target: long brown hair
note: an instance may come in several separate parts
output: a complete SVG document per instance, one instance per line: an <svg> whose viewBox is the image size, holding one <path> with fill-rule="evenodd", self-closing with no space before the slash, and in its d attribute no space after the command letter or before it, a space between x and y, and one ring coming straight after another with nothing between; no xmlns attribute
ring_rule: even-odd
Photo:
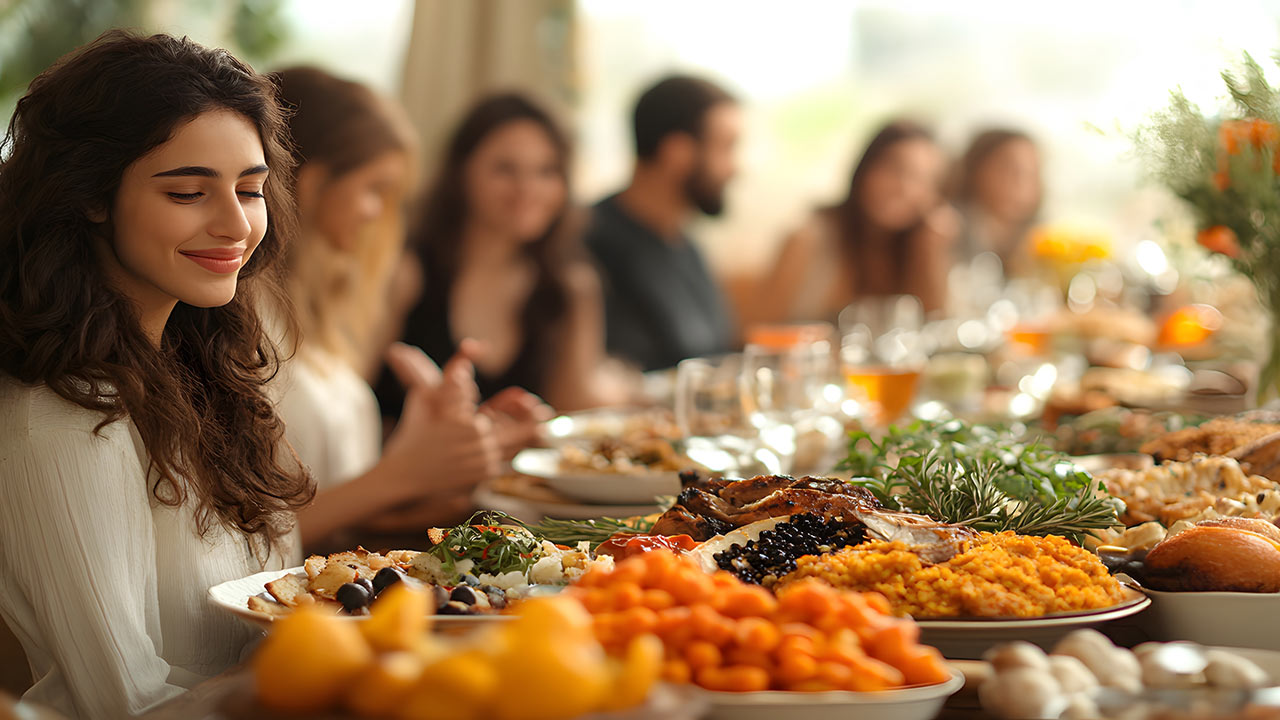
<svg viewBox="0 0 1280 720"><path fill-rule="evenodd" d="M385 321L385 296L392 267L403 251L405 236L403 202L413 183L411 176L406 187L384 189L383 215L363 233L358 247L349 252L338 252L316 235L323 230L305 228L289 255L288 286L299 315L302 337L353 363L362 362L361 352L370 345L372 331ZM400 108L365 86L312 67L292 67L272 74L279 86L281 101L292 111L288 121L293 141L293 155L300 169L305 163L322 166L333 181L390 152L404 153L407 162L416 156L417 143L411 124Z"/></svg>
<svg viewBox="0 0 1280 720"><path fill-rule="evenodd" d="M255 308L273 292L276 270L295 229L290 188L292 168L282 115L271 83L225 51L164 35L144 36L112 30L60 60L34 80L16 108L0 151L0 176L0 371L28 384L44 384L66 400L104 415L98 429L127 416L137 427L157 479L151 489L156 501L173 507L191 503L202 535L218 524L275 542L291 528L291 512L309 501L314 491L303 469L280 457L284 428L263 388L278 368L279 356ZM270 172L263 188L270 221L263 240L240 273L235 299L221 307L199 308L177 303L156 347L144 334L134 305L105 280L92 246L112 224L92 222L91 214L110 211L126 167L165 141L182 122L211 109L227 109L246 117L258 130Z"/></svg>
<svg viewBox="0 0 1280 720"><path fill-rule="evenodd" d="M531 121L541 127L556 149L559 158L558 171L568 199L570 147L567 137L548 113L526 97L512 92L487 97L475 105L456 128L448 144L441 170L432 183L415 237L425 270L427 300L445 308L454 283L459 273L464 229L471 210L466 196L465 169L467 163L480 145L493 133L512 122ZM583 255L576 231L577 219L571 215L567 199L566 206L541 236L525 245L525 250L536 265L538 279L522 315L525 340L550 337L550 332L563 317L568 306L567 269ZM534 362L543 366L551 360L547 357L536 357ZM535 367L534 375L545 376L546 367ZM528 388L536 392L542 388Z"/></svg>
<svg viewBox="0 0 1280 720"><path fill-rule="evenodd" d="M900 119L890 122L880 129L869 143L853 172L846 196L842 201L824 210L834 220L838 231L839 247L843 258L853 268L859 289L866 286L862 273L863 264L858 261L868 236L872 230L872 223L863 201L863 188L867 174L879 163L890 149L900 143L913 140L934 141L932 133L925 127L913 121ZM916 229L912 227L897 233L890 246L900 277L894 279L895 284L902 286L906 272L908 245L904 240Z"/></svg>

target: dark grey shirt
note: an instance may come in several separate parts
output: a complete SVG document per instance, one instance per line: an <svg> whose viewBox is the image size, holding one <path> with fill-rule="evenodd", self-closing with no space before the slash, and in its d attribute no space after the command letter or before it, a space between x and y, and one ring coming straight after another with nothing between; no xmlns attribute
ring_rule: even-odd
<svg viewBox="0 0 1280 720"><path fill-rule="evenodd" d="M626 213L613 195L601 201L593 209L592 220L585 239L601 271L606 301L607 346L610 354L634 363L645 370L669 368L685 358L723 353L731 350L733 329L726 301L709 273L698 249L685 237L670 243Z"/></svg>

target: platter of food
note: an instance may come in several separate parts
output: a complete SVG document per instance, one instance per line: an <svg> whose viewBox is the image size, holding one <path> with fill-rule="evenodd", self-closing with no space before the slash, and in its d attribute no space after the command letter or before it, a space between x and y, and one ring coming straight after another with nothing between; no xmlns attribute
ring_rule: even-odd
<svg viewBox="0 0 1280 720"><path fill-rule="evenodd" d="M573 444L555 448L532 448L521 451L512 461L512 469L519 473L541 479L554 490L569 498L589 503L607 505L638 505L654 503L658 497L673 495L680 490L679 472L695 464L677 453L669 441L660 439L649 440L640 445L626 445L605 438L584 449Z"/></svg>
<svg viewBox="0 0 1280 720"><path fill-rule="evenodd" d="M254 625L265 626L302 609L315 610L355 621L368 616L386 590L397 585L411 586L429 597L428 612L439 617L439 628L466 627L495 620L515 600L555 592L593 567L613 565L612 556L595 556L585 547L558 546L537 536L521 525L482 524L475 516L467 523L451 528L433 528L426 533L426 551L398 550L383 554L359 548L327 556L311 555L301 567L259 573L219 584L208 590L212 604Z"/></svg>

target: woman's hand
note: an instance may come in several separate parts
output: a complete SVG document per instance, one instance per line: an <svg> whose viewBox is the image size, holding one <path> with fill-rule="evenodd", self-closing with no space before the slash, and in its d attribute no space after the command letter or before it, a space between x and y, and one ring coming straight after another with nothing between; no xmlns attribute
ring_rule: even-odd
<svg viewBox="0 0 1280 720"><path fill-rule="evenodd" d="M449 361L442 371L419 349L398 343L388 351L388 364L406 388L406 400L400 421L386 443L382 459L404 477L404 501L411 501L444 495L469 495L478 482L497 475L500 469L500 450L491 419L477 410L474 370L469 359L461 352Z"/></svg>
<svg viewBox="0 0 1280 720"><path fill-rule="evenodd" d="M518 387L510 387L501 391L480 406L479 411L491 420L503 459L509 459L522 449L537 442L539 424L554 417L554 411L537 396Z"/></svg>

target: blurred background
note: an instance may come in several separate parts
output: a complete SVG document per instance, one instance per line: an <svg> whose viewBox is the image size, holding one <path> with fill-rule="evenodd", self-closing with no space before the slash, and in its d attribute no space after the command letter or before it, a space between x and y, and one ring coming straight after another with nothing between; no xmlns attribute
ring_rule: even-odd
<svg viewBox="0 0 1280 720"><path fill-rule="evenodd" d="M1140 181L1129 136L1148 114L1166 104L1170 88L1181 87L1192 101L1211 107L1225 95L1218 72L1247 51L1266 59L1278 44L1280 1L1084 3L1049 10L1033 4L808 0L781 10L776 3L735 0L368 0L357 3L328 0L1 0L0 5L0 115L6 117L31 78L63 53L115 25L190 35L201 42L228 47L263 70L304 61L368 83L403 100L422 135L428 163L446 131L474 98L494 89L522 87L559 109L576 134L575 194L587 203L622 185L631 166L627 114L637 93L656 77L679 68L716 79L743 98L747 115L742 174L729 190L729 212L695 232L719 276L753 275L771 261L785 233L813 205L830 201L846 188L850 167L873 130L889 116L907 114L933 124L945 146L959 153L973 128L994 123L1025 128L1040 141L1045 167L1044 218L1103 228L1127 248L1147 237L1160 219L1166 244L1190 243L1191 229L1178 227L1177 206Z"/></svg>

